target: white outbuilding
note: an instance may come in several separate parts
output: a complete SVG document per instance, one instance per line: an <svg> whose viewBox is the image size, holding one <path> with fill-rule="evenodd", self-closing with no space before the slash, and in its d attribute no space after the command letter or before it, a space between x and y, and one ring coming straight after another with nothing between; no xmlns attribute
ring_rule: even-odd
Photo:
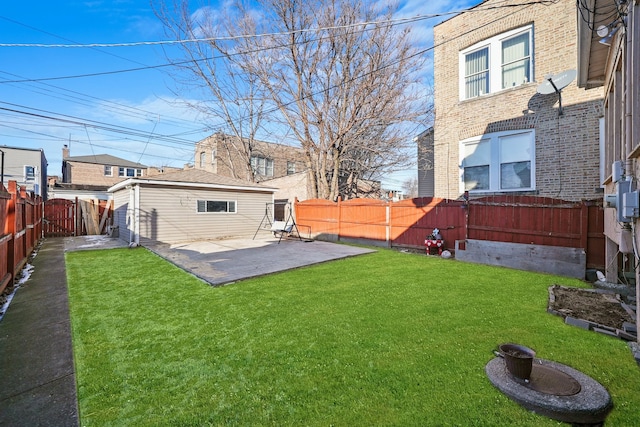
<svg viewBox="0 0 640 427"><path fill-rule="evenodd" d="M149 177L127 179L109 188L114 202L114 227L118 230L119 238L132 244L141 245L154 242L172 243L253 236L264 218L267 204L273 203L273 194L277 189L263 185L222 176L201 170L191 169Z"/></svg>

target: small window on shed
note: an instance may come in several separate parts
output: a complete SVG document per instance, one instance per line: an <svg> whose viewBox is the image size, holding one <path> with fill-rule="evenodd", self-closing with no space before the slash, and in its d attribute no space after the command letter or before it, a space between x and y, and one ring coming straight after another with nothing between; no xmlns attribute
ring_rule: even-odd
<svg viewBox="0 0 640 427"><path fill-rule="evenodd" d="M227 201L205 200L197 200L197 213L236 213L236 201Z"/></svg>

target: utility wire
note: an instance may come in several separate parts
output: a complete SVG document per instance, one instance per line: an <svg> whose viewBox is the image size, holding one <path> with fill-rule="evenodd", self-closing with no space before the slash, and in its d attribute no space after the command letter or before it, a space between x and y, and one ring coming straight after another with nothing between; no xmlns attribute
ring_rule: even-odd
<svg viewBox="0 0 640 427"><path fill-rule="evenodd" d="M194 142L189 140L163 135L149 133L126 127L117 125L110 125L106 123L87 119L83 119L67 115L59 114L60 118L26 111L18 110L12 108L0 107L0 110L32 117L56 121L81 126L86 126L106 131L120 133L132 136L145 138L151 135L154 139L167 142L184 145L188 145L192 146ZM19 105L0 101L0 104L9 105L22 108L29 108ZM31 109L35 111L45 112L49 114L57 114L47 111L30 108Z"/></svg>
<svg viewBox="0 0 640 427"><path fill-rule="evenodd" d="M399 18L376 21L368 21L342 25L293 30L289 31L254 34L246 34L230 36L224 36L175 40L148 41L136 42L112 43L68 44L10 43L0 43L0 47L27 47L50 48L93 48L126 47L181 44L194 43L228 41L243 39L279 36L287 36L295 34L326 31L330 30L347 29L357 27L365 27L370 25L389 24L395 25L416 22L429 19L456 14L490 10L508 7L516 7L525 5L540 4L555 4L560 0L537 0L513 5L507 4L470 8L454 11L423 15L416 15L412 17L404 18ZM0 16L0 18L13 22L17 22L10 19Z"/></svg>
<svg viewBox="0 0 640 427"><path fill-rule="evenodd" d="M344 29L382 24L401 24L411 22L415 22L441 16L459 13L457 12L445 12L445 13L429 15L419 15L408 18L401 18L378 21L360 22L352 24L296 30L283 32L262 33L253 35L251 34L231 36L225 36L202 38L197 38L178 40L151 41L116 43L65 44L0 43L0 47L24 47L51 48L93 48L126 47L164 45L196 43L208 42L230 41L243 39L256 38L279 36L285 36L295 34L325 31L329 30Z"/></svg>
<svg viewBox="0 0 640 427"><path fill-rule="evenodd" d="M220 55L204 58L134 68L74 75L43 78L0 81L0 84L14 83L37 82L92 77L157 69L213 60L226 58L231 56L244 55L291 46L298 43L294 42L246 51L237 52L232 54ZM361 31L369 31L375 28L366 28L366 26L377 22L382 23L388 23L387 26L394 26L399 24L394 20L375 21L332 27L324 27L316 29L302 29L285 32L267 33L254 36L249 35L231 36L227 38L210 38L167 41L172 43L193 42L197 41L204 42L279 35L288 35L332 29L364 27ZM514 4L507 4L490 6L479 9L467 9L460 11L445 12L441 13L397 20L401 23L411 22L462 13L466 13L539 4L547 5L554 4L560 0L540 0L536 1ZM43 45L37 47L94 47L99 46L106 47L118 45L94 44L88 45ZM322 36L318 38L305 41L305 43L321 40ZM20 47L36 47L36 45L25 44ZM131 46L135 43L123 43L119 45ZM0 44L0 47L8 47L8 44ZM142 43L164 43L162 42L138 42ZM19 46L19 43L12 46Z"/></svg>
<svg viewBox="0 0 640 427"><path fill-rule="evenodd" d="M117 126L116 129L106 124L99 122L89 121L90 123L74 120L64 119L12 109L0 107L0 110L41 118L60 121L66 123L83 126L89 126L98 129L106 130L111 132L122 133L140 137L150 135L133 129ZM453 14L470 12L491 9L496 9L508 7L529 6L540 4L546 5L555 3L559 0L544 0L540 1L528 2L519 4L499 5L481 9L477 8L464 10L459 12L450 12L434 15L432 16L443 16ZM424 54L445 43L450 42L471 32L478 29L474 28L466 32L450 39L445 40L441 43L417 52L408 58ZM153 139L158 139L180 144L193 146L193 141L181 140L175 139L169 136L158 135ZM354 77L350 81L362 78L381 70L389 67L398 62L396 61L379 68L363 75ZM283 105L285 107L301 100L324 92L340 86L337 84L332 87L290 102ZM155 68L190 63L194 61L185 61L180 63L166 64L142 68L144 69ZM512 14L508 14L500 17L484 25L488 25L502 19ZM16 83L22 81L3 81L2 83ZM43 80L46 79L30 79L29 82ZM270 112L277 111L280 107L274 107ZM214 57L202 59L205 60L217 59ZM351 27L358 26L356 24L344 27ZM250 52L242 52L238 54L247 54ZM111 74L116 72L109 72L105 74ZM3 103L3 104L14 105L16 104ZM419 19L427 19L425 16ZM300 30L294 32L299 34ZM24 108L30 107L18 106Z"/></svg>

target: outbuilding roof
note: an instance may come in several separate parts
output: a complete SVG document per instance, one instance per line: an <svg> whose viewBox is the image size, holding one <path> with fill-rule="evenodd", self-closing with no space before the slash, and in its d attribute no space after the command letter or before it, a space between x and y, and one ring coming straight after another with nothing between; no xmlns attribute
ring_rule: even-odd
<svg viewBox="0 0 640 427"><path fill-rule="evenodd" d="M131 178L113 185L108 191L113 192L130 185L138 184L183 186L194 187L244 190L258 190L275 192L277 188L267 186L248 181L228 177L197 169L189 169L180 171L146 177Z"/></svg>

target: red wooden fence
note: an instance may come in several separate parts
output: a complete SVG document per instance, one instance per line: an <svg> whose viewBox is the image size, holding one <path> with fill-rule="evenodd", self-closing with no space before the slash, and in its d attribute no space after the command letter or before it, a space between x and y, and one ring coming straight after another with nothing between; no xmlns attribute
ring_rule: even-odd
<svg viewBox="0 0 640 427"><path fill-rule="evenodd" d="M15 278L27 261L36 244L42 237L43 202L41 197L33 194L27 194L26 189L18 187L16 181L8 181L8 190L0 184L0 224L2 228L2 234L0 238L0 293L4 290Z"/></svg>
<svg viewBox="0 0 640 427"><path fill-rule="evenodd" d="M76 197L75 200L61 199L50 199L45 203L44 212L44 237L61 237L87 235L97 235L107 233L108 227L112 225L113 213L113 202L106 200L80 200Z"/></svg>
<svg viewBox="0 0 640 427"><path fill-rule="evenodd" d="M604 268L603 209L599 202L570 202L549 198L525 196L493 196L484 198L467 200L452 200L433 198L419 198L394 202L366 199L333 202L316 199L295 203L296 222L301 233L329 240L363 241L385 246L423 248L425 238L437 227L449 251L454 248L456 240L472 239L555 246L584 248L587 254L587 267L592 268Z"/></svg>
<svg viewBox="0 0 640 427"><path fill-rule="evenodd" d="M44 219L44 232L46 237L61 237L74 236L76 228L76 204L73 200L61 199L52 199L45 202Z"/></svg>

